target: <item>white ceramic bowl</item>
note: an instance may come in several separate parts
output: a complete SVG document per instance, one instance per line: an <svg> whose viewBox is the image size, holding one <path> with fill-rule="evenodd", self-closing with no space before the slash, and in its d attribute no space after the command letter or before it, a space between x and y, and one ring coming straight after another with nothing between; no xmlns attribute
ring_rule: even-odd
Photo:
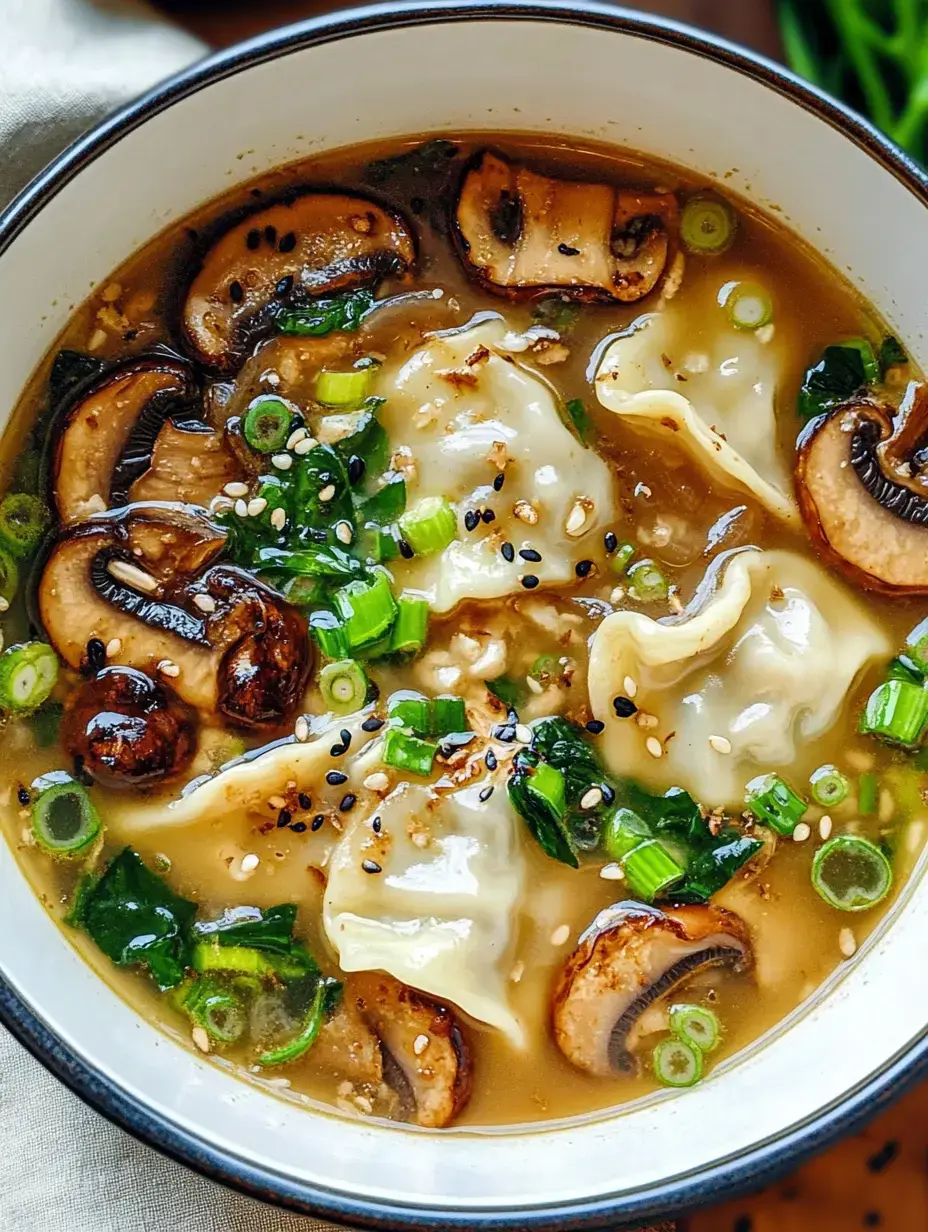
<svg viewBox="0 0 928 1232"><path fill-rule="evenodd" d="M277 164L357 141L441 130L525 130L604 140L709 173L778 215L851 277L898 331L921 364L928 365L923 277L928 183L916 168L864 123L769 64L680 27L592 4L565 6L491 1L357 9L273 34L196 66L124 111L66 152L0 219L0 285L7 308L0 336L0 409L7 416L32 370L89 288L155 233L202 202ZM190 1055L136 1017L78 958L31 892L8 849L0 849L0 1016L28 1048L90 1103L153 1145L216 1177L280 1202L361 1224L409 1228L574 1228L667 1214L768 1179L874 1110L925 1066L928 984L922 976L928 921L928 888L916 874L881 930L816 1000L690 1093L651 1097L624 1110L565 1124L484 1134L453 1130L439 1135L349 1120L286 1102Z"/></svg>

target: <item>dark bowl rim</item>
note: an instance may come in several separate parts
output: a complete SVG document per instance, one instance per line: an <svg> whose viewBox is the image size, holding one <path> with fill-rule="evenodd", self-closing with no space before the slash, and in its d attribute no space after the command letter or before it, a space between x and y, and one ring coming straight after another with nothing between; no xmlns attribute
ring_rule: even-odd
<svg viewBox="0 0 928 1232"><path fill-rule="evenodd" d="M669 1179L632 1193L510 1210L437 1208L360 1198L289 1178L241 1159L163 1117L67 1047L5 979L0 976L0 1022L40 1063L97 1112L144 1143L214 1181L271 1204L365 1228L405 1232L573 1232L661 1221L742 1194L779 1178L805 1158L867 1122L928 1073L928 1027L863 1083L787 1132L704 1169ZM369 32L468 20L531 20L576 25L622 33L687 51L748 76L818 117L847 137L928 207L928 178L914 161L858 114L764 57L681 23L585 0L568 5L547 0L441 0L431 4L414 1L335 12L272 31L201 60L151 89L82 136L38 174L0 215L0 256L54 196L91 162L152 117L211 84L288 53Z"/></svg>

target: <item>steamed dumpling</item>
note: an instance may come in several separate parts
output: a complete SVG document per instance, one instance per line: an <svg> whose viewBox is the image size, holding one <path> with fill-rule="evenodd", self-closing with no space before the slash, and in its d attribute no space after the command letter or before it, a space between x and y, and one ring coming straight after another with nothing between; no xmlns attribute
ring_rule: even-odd
<svg viewBox="0 0 928 1232"><path fill-rule="evenodd" d="M423 497L444 496L456 506L459 537L440 554L396 563L395 572L401 585L423 591L435 611L449 611L464 599L494 599L520 590L519 575L534 572L544 585L571 581L575 563L589 554L589 545L616 516L615 487L609 467L597 454L585 448L563 422L556 394L541 377L498 348L507 330L504 321L494 319L464 331L432 339L397 366L384 366L376 391L388 399L379 414L394 448L403 448L410 507ZM496 519L468 531L464 521L467 511L492 509ZM529 566L516 555L522 547L538 549L543 563ZM499 549L507 539L515 546L515 560L507 563ZM505 485L498 493L491 484L505 462ZM519 503L530 522L514 514ZM571 534L564 532L573 514Z"/></svg>
<svg viewBox="0 0 928 1232"><path fill-rule="evenodd" d="M384 970L408 985L453 1003L476 1020L503 1031L518 1048L525 1045L524 1027L510 1007L508 992L515 924L525 888L525 865L518 839L518 823L500 784L487 800L481 798L491 780L486 777L459 790L448 790L420 784L402 784L375 808L383 827L377 835L370 826L374 814L360 815L331 856L324 902L324 929L344 971ZM372 860L383 872L364 872L363 861Z"/></svg>
<svg viewBox="0 0 928 1232"><path fill-rule="evenodd" d="M721 561L722 581L712 593L715 576L707 578L708 599L701 596L679 620L659 622L631 610L615 613L602 622L593 638L589 671L591 704L595 716L606 723L602 748L613 773L632 776L657 789L681 785L708 807L740 803L746 781L762 771L805 763L807 747L837 721L851 689L867 665L892 653L887 637L858 600L813 563L787 551L760 552L751 550ZM639 686L635 699L640 711L658 717L656 728L616 717L612 699L627 692L627 677ZM663 755L655 759L645 748L648 736L663 742Z"/></svg>
<svg viewBox="0 0 928 1232"><path fill-rule="evenodd" d="M621 416L632 430L668 439L691 455L715 483L748 491L779 518L792 523L798 519L791 478L777 447L774 399L778 370L772 353L751 334L720 325L709 353L688 357L683 349L685 337L671 310L645 315L605 350L594 381L598 399L605 408ZM685 382L677 381L677 373L686 377Z"/></svg>

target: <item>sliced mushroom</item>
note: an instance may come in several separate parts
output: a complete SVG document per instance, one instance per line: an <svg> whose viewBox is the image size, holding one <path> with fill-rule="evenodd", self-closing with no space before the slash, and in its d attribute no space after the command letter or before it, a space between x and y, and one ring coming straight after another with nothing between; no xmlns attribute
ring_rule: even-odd
<svg viewBox="0 0 928 1232"><path fill-rule="evenodd" d="M213 498L220 494L225 484L243 478L243 468L227 443L225 435L196 420L177 422L168 420L161 429L154 443L150 466L131 486L128 500L136 502L171 501L208 508Z"/></svg>
<svg viewBox="0 0 928 1232"><path fill-rule="evenodd" d="M365 198L314 191L248 216L223 234L210 248L189 290L183 312L183 329L190 348L203 363L222 371L234 370L251 345L269 331L280 306L303 304L308 298L378 283L388 277L404 275L413 268L416 256L413 235L400 217Z"/></svg>
<svg viewBox="0 0 928 1232"><path fill-rule="evenodd" d="M141 568L130 551L126 519L85 522L53 548L39 583L39 611L48 636L66 662L77 670L87 668L89 642L119 643L118 662L168 681L185 701L205 712L219 712L243 727L281 724L300 701L310 667L310 645L305 620L276 594L243 571L216 564L195 580L177 576L167 583Z"/></svg>
<svg viewBox="0 0 928 1232"><path fill-rule="evenodd" d="M176 775L188 765L197 747L193 714L167 687L133 668L114 666L106 668L84 683L68 698L61 726L61 743L97 781L113 787L147 785Z"/></svg>
<svg viewBox="0 0 928 1232"><path fill-rule="evenodd" d="M355 1083L374 1085L383 1082L383 1059L379 1040L376 1034L366 1023L351 992L351 981L335 1012L323 1024L312 1050L312 1062L322 1072L341 1075Z"/></svg>
<svg viewBox="0 0 928 1232"><path fill-rule="evenodd" d="M726 966L739 972L751 969L752 953L747 931L737 915L714 906L692 906L663 911L635 902L622 902L600 912L564 966L554 992L553 1021L556 1042L565 1056L577 1067L600 1077L633 1072L638 1065L629 1047L629 1035L647 1009L694 974L708 968Z"/></svg>
<svg viewBox="0 0 928 1232"><path fill-rule="evenodd" d="M919 472L919 448L928 443L928 387L922 386L911 392L895 420L892 409L865 399L855 399L839 407L828 416L812 421L799 440L795 481L801 512L812 538L828 560L863 587L897 595L928 594L928 478Z"/></svg>
<svg viewBox="0 0 928 1232"><path fill-rule="evenodd" d="M676 224L677 202L673 193L643 193L606 184L550 179L490 152L483 152L466 173L457 204L454 231L466 268L490 291L512 298L531 298L554 292L586 302L636 302L653 290L665 269Z"/></svg>
<svg viewBox="0 0 928 1232"><path fill-rule="evenodd" d="M125 503L125 483L122 493L114 492L114 476L123 457L141 452L143 468L158 429L171 411L187 411L197 392L188 367L158 356L131 360L110 370L67 411L57 447L53 471L54 497L61 521L74 522L103 511L113 503ZM148 438L147 450L132 437ZM116 475L116 488L122 479L130 477Z"/></svg>
<svg viewBox="0 0 928 1232"><path fill-rule="evenodd" d="M448 1125L461 1111L470 1097L472 1081L472 1059L466 1039L451 1009L390 977L377 973L361 973L351 978L350 993L363 1017L376 1033L397 1070L394 1079L398 1086L406 1085L417 1123L430 1129Z"/></svg>

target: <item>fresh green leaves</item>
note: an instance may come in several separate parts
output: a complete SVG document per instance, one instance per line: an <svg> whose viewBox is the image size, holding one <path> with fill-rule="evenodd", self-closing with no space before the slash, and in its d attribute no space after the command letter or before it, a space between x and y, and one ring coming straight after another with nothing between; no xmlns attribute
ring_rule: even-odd
<svg viewBox="0 0 928 1232"><path fill-rule="evenodd" d="M246 906L229 908L215 921L198 922L193 928L199 939L212 939L221 946L244 946L273 953L289 955L294 945L293 934L298 909L295 904L283 904L262 910L256 907Z"/></svg>
<svg viewBox="0 0 928 1232"><path fill-rule="evenodd" d="M542 298L534 306L532 310L532 318L534 322L562 333L569 331L579 318L581 308L575 303L557 296Z"/></svg>
<svg viewBox="0 0 928 1232"><path fill-rule="evenodd" d="M566 401L564 407L567 416L577 436L583 445L588 445L593 435L593 429L589 414L582 399L577 398Z"/></svg>
<svg viewBox="0 0 928 1232"><path fill-rule="evenodd" d="M565 787L564 778L560 771L544 763L539 755L531 750L523 749L516 756L513 763L513 772L508 782L508 794L510 802L526 823L529 830L544 852L550 857L575 868L580 866L572 837L565 822Z"/></svg>
<svg viewBox="0 0 928 1232"><path fill-rule="evenodd" d="M822 414L847 401L869 384L873 383L880 378L879 364L869 343L859 340L826 347L820 360L806 372L799 394L798 407L800 416L807 420Z"/></svg>
<svg viewBox="0 0 928 1232"><path fill-rule="evenodd" d="M880 370L883 375L892 367L908 364L908 355L896 336L889 335L883 341L878 358Z"/></svg>
<svg viewBox="0 0 928 1232"><path fill-rule="evenodd" d="M351 332L357 331L366 312L370 310L374 300L373 293L365 288L332 297L316 299L304 308L282 308L276 319L277 330L281 333L300 336L324 336L336 330Z"/></svg>

